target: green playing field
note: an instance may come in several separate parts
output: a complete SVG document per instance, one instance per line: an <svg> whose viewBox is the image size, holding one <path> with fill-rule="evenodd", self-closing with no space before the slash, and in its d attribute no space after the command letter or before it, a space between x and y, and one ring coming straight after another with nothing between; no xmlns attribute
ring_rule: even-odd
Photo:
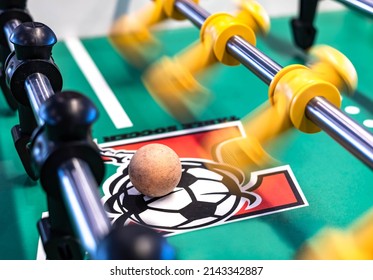
<svg viewBox="0 0 373 280"><path fill-rule="evenodd" d="M242 218L229 218L222 222L213 223L203 222L199 225L182 230L175 225L167 227L160 222L161 227L171 233L167 240L175 247L178 259L292 259L302 243L324 227L346 227L371 207L373 200L373 174L371 170L323 132L310 135L294 130L280 136L271 148L271 153L292 179L291 189L295 192L296 203L291 201L279 207L261 206L267 210L256 211L255 207ZM180 123L158 105L147 91L141 79L141 73L133 68L115 51L106 38L73 38L59 43L53 48L53 56L62 73L65 90L75 90L88 96L100 110L100 117L93 127L93 136L103 148L120 147L136 150L136 142L147 141L185 141L182 158L196 158L200 156L196 151L198 145L192 135L232 127L239 131L241 125L237 121L268 100L268 86L242 66L231 67L220 65L213 67L199 80L211 93L213 100L193 122ZM36 259L39 238L36 225L43 212L47 212L46 196L38 182L33 182L27 177L14 147L10 131L18 122L18 116L9 112L1 96L0 109L0 210L0 259ZM343 97L342 109L369 131L373 133L373 89L372 84L373 62L373 26L371 21L351 11L318 14L316 22L318 32L316 44L327 44L339 50L349 58L356 68L359 78L358 88L354 97ZM271 20L271 29L267 38L258 38L257 48L283 66L302 62L291 38L289 18L278 18ZM156 34L162 44L160 55L174 55L198 38L198 30L194 28L158 31ZM122 172L120 165L107 163L106 168L106 186L117 172ZM277 189L273 186L270 199L276 199ZM266 203L264 193L260 193L262 203ZM108 195L107 191L102 190L102 195ZM238 196L237 203L243 203Z"/></svg>

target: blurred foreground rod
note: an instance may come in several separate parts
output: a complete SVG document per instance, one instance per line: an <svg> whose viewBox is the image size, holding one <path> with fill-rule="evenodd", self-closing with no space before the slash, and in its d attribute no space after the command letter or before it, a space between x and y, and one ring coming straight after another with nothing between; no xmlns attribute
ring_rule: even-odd
<svg viewBox="0 0 373 280"><path fill-rule="evenodd" d="M373 170L373 135L366 130L353 120L346 115L338 108L322 97L316 96L306 106L306 116L315 124L329 135L350 152ZM225 47L228 53L236 59L268 85L270 85L276 74L284 68L239 36L232 36ZM175 0L175 9L192 22L196 27L201 28L210 14L198 5L189 0Z"/></svg>
<svg viewBox="0 0 373 280"><path fill-rule="evenodd" d="M71 218L76 232L83 247L87 252L91 258L95 258L96 253L99 243L107 236L110 231L111 226L101 203L98 191L98 184L89 166L84 160L74 157L61 163L58 169L58 176L61 187L61 193L70 218ZM49 81L44 75L38 73L29 76L26 80L25 87L32 105L35 117L39 125L43 125L43 119L40 118L39 111L40 106L48 100L54 93Z"/></svg>
<svg viewBox="0 0 373 280"><path fill-rule="evenodd" d="M55 34L48 26L38 22L26 22L15 27L9 39L14 46L14 50L8 58L6 66L7 81L20 106L24 110L19 110L20 122L20 134L12 133L17 141L24 127L33 130L32 137L23 142L28 148L21 151L31 154L30 163L32 167L29 171L33 179L39 179L41 184L47 195L49 217L41 219L38 224L39 233L48 259L85 259L87 252L90 259L174 259L174 250L163 237L151 228L135 225L116 227L112 226L102 204L98 187L103 180L105 171L104 165L99 148L92 138L91 127L98 117L98 111L95 105L84 95L74 91L62 91L62 77L51 55L53 46L57 41ZM141 251L144 243L148 244L146 251Z"/></svg>
<svg viewBox="0 0 373 280"><path fill-rule="evenodd" d="M58 176L61 187L61 194L75 230L83 247L87 252L91 258L96 256L98 245L110 232L111 226L101 203L98 191L98 184L89 166L84 160L74 157L61 163L58 169ZM35 73L26 78L25 87L38 125L42 126L45 122L40 116L40 108L45 102L55 94L48 78L41 73Z"/></svg>
<svg viewBox="0 0 373 280"><path fill-rule="evenodd" d="M8 59L6 74L11 88L15 88L13 80L24 82L23 89L16 91L17 101L21 97L27 105L27 99L34 114L35 121L40 133L49 116L41 116L40 112L47 101L56 96L55 91L60 86L55 86L48 76L38 71L37 63L43 63L33 60L37 58L43 61L45 67L53 64L51 58L51 48L57 42L53 31L43 24L35 22L23 23L17 20L10 20L5 25L5 32L8 36L9 49L13 52ZM111 225L101 204L98 189L98 184L88 164L83 159L73 157L59 163L57 170L61 194L75 230L84 249L91 257L95 257L98 245L110 231ZM35 150L45 154L45 146L48 140L43 138L43 142L37 142ZM59 72L55 66L52 71L47 73L57 81L61 80L60 75L49 74ZM81 109L86 105L89 112L93 112L89 102L78 105L76 110ZM79 102L78 98L74 95L72 102ZM27 65L36 65L34 69ZM28 95L23 97L23 90ZM23 71L22 66L27 69ZM28 119L27 122L33 123ZM64 109L68 109L67 105Z"/></svg>

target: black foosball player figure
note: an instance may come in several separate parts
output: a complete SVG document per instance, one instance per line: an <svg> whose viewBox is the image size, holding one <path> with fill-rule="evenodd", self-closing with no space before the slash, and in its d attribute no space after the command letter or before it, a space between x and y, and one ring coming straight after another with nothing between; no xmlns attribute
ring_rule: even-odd
<svg viewBox="0 0 373 280"><path fill-rule="evenodd" d="M52 57L52 48L57 41L56 37L52 30L44 24L36 22L26 22L16 26L9 39L15 49L8 57L5 64L6 82L18 104L20 125L18 127L19 136L24 149L29 155L28 162L23 158L24 163L34 180L38 178L47 196L49 216L41 219L38 224L39 233L48 259L170 259L174 257L172 247L157 233L149 228L134 225L130 226L112 227L101 204L98 188L104 177L104 165L98 148L91 137L91 126L98 117L98 110L86 96L72 91L60 91L62 87L62 77Z"/></svg>
<svg viewBox="0 0 373 280"><path fill-rule="evenodd" d="M39 178L31 167L31 162L29 146L31 136L38 125L37 121L34 115L34 109L41 106L33 96L29 95L27 89L35 89L36 84L32 77L36 77L36 72L39 79L39 83L52 92L56 92L61 91L63 82L61 74L51 55L53 45L57 42L57 38L53 32L49 32L45 25L33 22L27 22L19 25L14 28L9 40L13 46L14 50L8 57L5 63L5 76L7 85L14 99L17 103L19 123L12 128L11 133L18 154L26 172L31 179L36 180Z"/></svg>
<svg viewBox="0 0 373 280"><path fill-rule="evenodd" d="M313 24L317 8L318 0L300 0L299 17L291 19L291 25L293 33L293 38L296 45L302 49L306 50L312 46L314 42L317 31Z"/></svg>
<svg viewBox="0 0 373 280"><path fill-rule="evenodd" d="M313 45L317 32L317 30L314 25L314 21L317 10L319 0L300 0L299 11L299 17L291 19L291 26L293 34L293 39L296 45L297 46L304 50L308 49ZM373 18L373 5L372 1L366 0L336 0L336 1L368 17Z"/></svg>
<svg viewBox="0 0 373 280"><path fill-rule="evenodd" d="M26 8L26 0L2 0L0 3L0 86L6 101L10 109L14 111L19 107L16 101L13 97L6 83L5 78L5 69L4 67L6 59L13 50L13 45L9 42L9 38L14 28L23 22L29 22L33 20Z"/></svg>

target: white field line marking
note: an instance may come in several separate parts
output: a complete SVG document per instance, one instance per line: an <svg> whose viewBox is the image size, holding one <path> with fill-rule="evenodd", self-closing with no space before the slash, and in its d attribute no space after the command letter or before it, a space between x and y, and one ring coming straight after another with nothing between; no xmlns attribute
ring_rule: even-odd
<svg viewBox="0 0 373 280"><path fill-rule="evenodd" d="M112 121L114 125L117 129L125 128L134 126L133 124L124 110L120 103L102 75L87 51L80 40L77 38L72 37L65 40L66 45L79 67L93 89L98 98Z"/></svg>

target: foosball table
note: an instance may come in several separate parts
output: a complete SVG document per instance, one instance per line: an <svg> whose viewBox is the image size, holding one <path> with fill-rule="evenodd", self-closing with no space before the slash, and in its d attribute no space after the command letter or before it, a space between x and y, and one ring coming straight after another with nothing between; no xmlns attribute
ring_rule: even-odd
<svg viewBox="0 0 373 280"><path fill-rule="evenodd" d="M259 1L246 0L236 1L236 12L209 13L198 0L154 0L138 10L119 17L105 36L57 40L57 36L49 26L32 18L25 1L0 1L0 57L1 61L0 134L0 224L0 259L248 259L288 260L297 259L373 259L373 171L373 90L371 84L373 53L372 4L367 1L337 1L347 6L341 11L317 12L317 1L300 1L299 15L270 18ZM190 21L194 26L174 29L157 28L163 21ZM145 155L137 166L131 164L142 148L152 145L156 151ZM174 164L154 144L166 146L176 154L179 164ZM142 167L137 174L155 194L143 192L132 174ZM177 177L170 190L163 192L174 171Z"/></svg>

